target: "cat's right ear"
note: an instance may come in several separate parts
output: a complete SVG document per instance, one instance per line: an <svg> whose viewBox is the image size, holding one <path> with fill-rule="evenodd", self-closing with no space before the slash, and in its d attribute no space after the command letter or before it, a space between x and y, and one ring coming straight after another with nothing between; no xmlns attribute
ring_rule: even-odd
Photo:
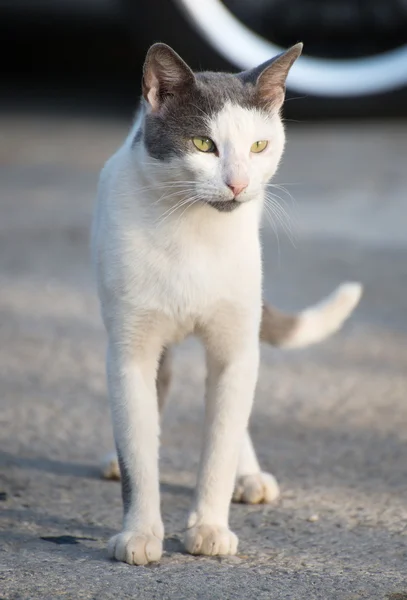
<svg viewBox="0 0 407 600"><path fill-rule="evenodd" d="M192 71L188 66L174 50L167 45L162 43L156 43L148 50L143 69L142 91L145 99L149 104L153 113L159 110L166 98L176 95L195 83L195 77Z"/></svg>
<svg viewBox="0 0 407 600"><path fill-rule="evenodd" d="M283 103L285 95L285 91L286 79L292 66L301 54L303 47L303 43L298 43L286 51L255 68L241 73L238 76L243 82L252 84L255 89L255 97L258 105L267 110L274 109L279 109Z"/></svg>

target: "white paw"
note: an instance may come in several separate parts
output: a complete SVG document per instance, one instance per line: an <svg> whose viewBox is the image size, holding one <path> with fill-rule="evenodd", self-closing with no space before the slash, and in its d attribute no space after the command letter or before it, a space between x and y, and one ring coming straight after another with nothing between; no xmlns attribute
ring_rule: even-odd
<svg viewBox="0 0 407 600"><path fill-rule="evenodd" d="M187 530L184 539L184 544L187 551L192 554L199 554L212 556L217 555L233 555L237 553L238 540L237 536L226 527L214 525L209 525L202 524L193 527Z"/></svg>
<svg viewBox="0 0 407 600"><path fill-rule="evenodd" d="M120 470L118 461L116 453L112 452L105 456L102 461L101 466L101 475L104 479L115 480L120 480Z"/></svg>
<svg viewBox="0 0 407 600"><path fill-rule="evenodd" d="M108 553L111 558L133 565L145 565L148 563L158 561L162 555L162 540L153 534L142 534L132 531L124 531L110 538L108 545Z"/></svg>
<svg viewBox="0 0 407 600"><path fill-rule="evenodd" d="M232 500L235 502L239 502L251 504L266 503L271 503L279 497L280 492L278 484L274 476L271 474L264 472L242 476L238 477L236 482Z"/></svg>

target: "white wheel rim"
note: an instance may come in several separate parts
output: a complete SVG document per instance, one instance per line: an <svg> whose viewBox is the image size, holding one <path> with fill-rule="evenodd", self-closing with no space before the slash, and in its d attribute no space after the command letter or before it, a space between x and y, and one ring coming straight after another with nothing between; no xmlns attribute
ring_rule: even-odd
<svg viewBox="0 0 407 600"><path fill-rule="evenodd" d="M349 60L331 60L302 56L290 72L287 82L288 87L298 92L320 96L343 97L359 96L385 92L405 86L407 82L407 45L372 57ZM177 4L183 9L194 25L214 48L225 58L239 68L248 69L258 65L284 50L250 30L231 13L220 0L176 0Z"/></svg>

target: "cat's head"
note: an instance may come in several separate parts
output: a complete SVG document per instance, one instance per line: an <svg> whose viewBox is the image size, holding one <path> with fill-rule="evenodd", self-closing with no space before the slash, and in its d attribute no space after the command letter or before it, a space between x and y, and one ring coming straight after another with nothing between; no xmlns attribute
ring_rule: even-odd
<svg viewBox="0 0 407 600"><path fill-rule="evenodd" d="M285 97L285 83L290 67L302 52L302 44L297 44L287 51L254 69L236 74L216 73L193 73L186 63L168 46L160 43L152 46L148 51L144 66L142 87L145 106L145 115L142 127L142 138L146 153L160 165L160 179L184 181L184 195L208 204L221 211L231 211L243 203L262 196L264 185L275 173L284 148L284 131L279 112Z"/></svg>

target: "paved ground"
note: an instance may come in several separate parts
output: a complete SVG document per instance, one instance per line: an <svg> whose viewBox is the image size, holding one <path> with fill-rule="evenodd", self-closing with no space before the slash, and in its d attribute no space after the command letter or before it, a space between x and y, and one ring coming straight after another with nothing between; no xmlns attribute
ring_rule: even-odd
<svg viewBox="0 0 407 600"><path fill-rule="evenodd" d="M277 304L294 309L314 301L345 279L362 280L366 294L352 321L332 340L311 350L282 354L265 347L251 429L265 469L274 471L282 485L282 499L274 506L232 506L231 523L240 538L239 556L223 559L199 558L182 554L180 537L195 478L199 450L204 370L200 348L192 340L180 347L171 403L163 425L162 476L162 506L166 528L165 555L160 565L132 567L107 560L106 539L121 526L120 485L98 479L98 459L112 444L104 381L104 338L89 269L87 233L98 169L124 133L124 123L10 118L0 121L0 295L1 493L0 599L108 598L167 599L273 599L306 600L407 599L407 124L380 125L292 126L285 160L277 181L287 185L297 202L296 250L280 232L280 251L270 228L265 230L266 295ZM75 536L76 544L58 544L43 537Z"/></svg>

